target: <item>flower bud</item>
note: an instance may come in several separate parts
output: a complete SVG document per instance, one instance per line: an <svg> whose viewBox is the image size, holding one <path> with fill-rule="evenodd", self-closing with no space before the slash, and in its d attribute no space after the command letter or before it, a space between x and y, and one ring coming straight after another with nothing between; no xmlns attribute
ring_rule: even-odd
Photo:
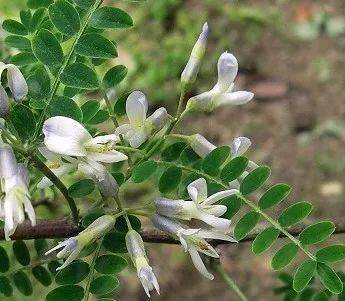
<svg viewBox="0 0 345 301"><path fill-rule="evenodd" d="M152 128L154 131L158 131L162 129L167 123L169 119L169 115L167 111L164 107L160 107L162 108L157 109L153 114L148 117L146 121L147 125L152 126Z"/></svg>
<svg viewBox="0 0 345 301"><path fill-rule="evenodd" d="M18 165L13 151L10 145L6 144L1 144L0 147L0 177L3 178L9 178L13 176L17 173L18 169Z"/></svg>
<svg viewBox="0 0 345 301"><path fill-rule="evenodd" d="M198 39L192 50L190 57L181 75L181 81L182 85L192 84L196 79L197 75L199 71L202 59L205 53L209 29L207 24L206 22L203 26L201 34L200 34Z"/></svg>

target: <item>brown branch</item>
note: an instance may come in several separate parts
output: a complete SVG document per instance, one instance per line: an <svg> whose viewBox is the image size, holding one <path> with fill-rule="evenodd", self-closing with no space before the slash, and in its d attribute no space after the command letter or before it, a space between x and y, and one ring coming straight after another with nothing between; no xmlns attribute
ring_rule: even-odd
<svg viewBox="0 0 345 301"><path fill-rule="evenodd" d="M73 222L67 219L61 219L57 220L39 220L36 226L32 226L27 222L22 223L24 224L19 225L15 233L10 237L14 240L25 240L43 238L68 238L76 235L83 229L73 224ZM145 228L140 231L144 241L151 243L178 244L179 242L161 231L151 228ZM266 223L261 223L245 238L239 242L253 241L257 234L269 224ZM341 217L333 220L336 227L334 234L338 234L345 233L345 217ZM306 226L316 221L310 220L303 224L290 228L288 232L294 236L298 236ZM218 241L211 241L213 245L225 244L228 242ZM4 234L3 230L0 230L0 240L4 240ZM284 235L280 235L280 237L284 237Z"/></svg>

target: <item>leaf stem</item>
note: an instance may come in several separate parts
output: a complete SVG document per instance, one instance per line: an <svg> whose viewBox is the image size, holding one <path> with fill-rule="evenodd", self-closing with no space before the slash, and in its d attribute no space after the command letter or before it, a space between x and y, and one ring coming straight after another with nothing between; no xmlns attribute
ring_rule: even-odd
<svg viewBox="0 0 345 301"><path fill-rule="evenodd" d="M90 287L93 277L94 274L96 261L100 253L102 245L102 242L103 238L102 238L99 243L92 259L92 261L91 263L89 277L86 284L85 289L84 301L88 301L90 293L89 294L90 288Z"/></svg>
<svg viewBox="0 0 345 301"><path fill-rule="evenodd" d="M88 12L81 27L76 35L74 40L68 53L65 59L56 76L54 81L44 109L42 111L37 124L35 132L33 136L32 141L36 140L38 136L46 114L47 109L56 93L60 84L60 77L68 65L74 52L76 46L79 40L83 34L87 27L92 15L97 8L102 4L104 0L97 0L95 4Z"/></svg>
<svg viewBox="0 0 345 301"><path fill-rule="evenodd" d="M228 286L237 296L241 301L248 301L248 299L237 285L233 279L227 274L223 267L219 264L217 264L215 268L216 270L223 280Z"/></svg>

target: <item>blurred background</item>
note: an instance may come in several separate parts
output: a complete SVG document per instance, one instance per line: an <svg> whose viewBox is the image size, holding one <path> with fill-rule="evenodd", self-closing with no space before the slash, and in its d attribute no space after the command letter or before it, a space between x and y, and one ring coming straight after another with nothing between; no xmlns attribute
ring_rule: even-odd
<svg viewBox="0 0 345 301"><path fill-rule="evenodd" d="M294 189L289 202L301 199L311 201L316 207L314 218L331 218L344 215L345 207L345 2L341 0L279 0L275 1L189 0L149 0L145 2L132 3L117 1L108 1L108 5L115 5L123 8L131 14L136 24L132 29L115 32L111 38L118 43L119 57L112 63L126 65L129 69L129 75L118 91L118 95L138 89L143 90L149 98L152 110L160 106L167 106L171 111L175 110L179 95L179 77L203 23L208 20L210 28L210 38L204 62L198 79L190 95L209 90L216 80L216 63L219 56L225 49L231 52L239 59L240 71L236 83L238 88L254 92L256 100L245 106L222 108L211 114L199 114L191 116L179 126L185 134L199 132L216 144L229 144L235 136L248 136L253 143L250 155L253 161L272 166L272 182L288 182ZM168 301L177 300L237 300L227 289L224 283L217 277L212 283L201 277L194 269L187 255L177 246L146 245L161 286L161 295L151 299ZM222 260L226 270L238 283L250 300L282 300L271 289L279 285L268 265L274 249L258 257L252 256L249 243L221 248ZM122 286L117 296L118 300L147 300L134 274L127 271L122 274ZM24 7L25 0L0 1L0 18L18 18L19 10ZM336 236L335 241L344 241L344 236ZM141 190L129 194L140 196ZM139 188L150 194L150 188ZM0 40L0 52L5 47Z"/></svg>

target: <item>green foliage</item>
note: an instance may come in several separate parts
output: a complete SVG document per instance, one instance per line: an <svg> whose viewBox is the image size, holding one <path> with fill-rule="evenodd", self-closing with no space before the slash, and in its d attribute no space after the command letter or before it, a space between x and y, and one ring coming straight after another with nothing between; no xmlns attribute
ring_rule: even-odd
<svg viewBox="0 0 345 301"><path fill-rule="evenodd" d="M246 195L251 193L261 187L268 178L270 175L270 171L269 167L265 166L263 166L257 168L248 174L243 180L240 187L240 190L243 195Z"/></svg>
<svg viewBox="0 0 345 301"><path fill-rule="evenodd" d="M260 209L264 210L274 206L279 203L287 197L290 192L291 188L288 185L284 184L276 184L268 190L265 193L260 199L258 203Z"/></svg>
<svg viewBox="0 0 345 301"><path fill-rule="evenodd" d="M228 146L220 146L214 150L206 156L202 163L202 169L208 174L212 175L216 175L219 173L219 169L226 160L228 157L230 153L230 147Z"/></svg>
<svg viewBox="0 0 345 301"><path fill-rule="evenodd" d="M236 179L243 174L243 173L247 167L249 161L246 157L238 156L240 157L236 157L226 164L222 170L220 176L223 182L228 183Z"/></svg>
<svg viewBox="0 0 345 301"><path fill-rule="evenodd" d="M234 235L235 239L240 240L244 239L254 228L258 222L260 218L260 214L256 212L252 211L243 216L238 222L235 227L234 231Z"/></svg>
<svg viewBox="0 0 345 301"><path fill-rule="evenodd" d="M44 286L48 286L51 285L52 281L50 274L46 268L42 266L36 266L32 268L32 273L35 278Z"/></svg>
<svg viewBox="0 0 345 301"><path fill-rule="evenodd" d="M78 198L83 197L91 193L92 193L95 188L95 186L94 182L90 179L83 179L71 185L68 190L69 195L74 198Z"/></svg>
<svg viewBox="0 0 345 301"><path fill-rule="evenodd" d="M147 180L153 175L156 170L158 166L158 165L155 161L149 160L148 160L136 166L133 171L132 176L132 181L135 183L140 183Z"/></svg>
<svg viewBox="0 0 345 301"><path fill-rule="evenodd" d="M55 279L56 283L60 285L64 285L77 284L85 279L88 275L90 271L90 267L89 266L86 262L80 261L75 261L65 268L61 270L56 274Z"/></svg>
<svg viewBox="0 0 345 301"><path fill-rule="evenodd" d="M274 270L278 270L284 268L294 259L297 254L298 250L298 246L294 243L288 243L278 250L272 259L271 265Z"/></svg>
<svg viewBox="0 0 345 301"><path fill-rule="evenodd" d="M65 285L55 288L54 290L50 291L46 297L46 301L59 301L69 299L67 300L76 301L80 301L83 299L84 295L84 291L82 287L77 285Z"/></svg>
<svg viewBox="0 0 345 301"><path fill-rule="evenodd" d="M109 293L113 291L118 287L119 283L118 279L116 277L108 275L104 275L96 278L91 282L90 288L90 292L96 295L103 295Z"/></svg>
<svg viewBox="0 0 345 301"><path fill-rule="evenodd" d="M307 202L299 202L292 205L283 211L280 216L278 220L282 227L288 227L293 225L301 221L311 213L312 209L313 208L311 204Z"/></svg>
<svg viewBox="0 0 345 301"><path fill-rule="evenodd" d="M313 244L324 241L326 239L333 233L335 229L335 225L332 222L326 221L322 222L319 222L309 226L303 230L299 237L302 244L308 245Z"/></svg>
<svg viewBox="0 0 345 301"><path fill-rule="evenodd" d="M103 79L103 85L107 88L109 88L117 86L126 76L128 71L126 67L122 65L117 65L108 70Z"/></svg>
<svg viewBox="0 0 345 301"><path fill-rule="evenodd" d="M13 252L16 258L21 265L26 266L30 264L30 253L24 241L18 240L19 241L15 241L12 246L13 250Z"/></svg>
<svg viewBox="0 0 345 301"><path fill-rule="evenodd" d="M269 249L278 237L280 232L279 231L279 230L273 227L270 227L265 229L260 233L258 234L252 244L252 250L255 254L259 254Z"/></svg>
<svg viewBox="0 0 345 301"><path fill-rule="evenodd" d="M337 245L333 245L325 247L321 249L316 252L316 257L319 262L323 262L330 263L341 261L345 259L345 245L343 244L335 244Z"/></svg>
<svg viewBox="0 0 345 301"><path fill-rule="evenodd" d="M122 270L126 268L128 264L126 260L122 257L121 256L108 254L109 255L103 255L97 258L95 267L96 271L102 274L109 274L109 275L121 272Z"/></svg>
<svg viewBox="0 0 345 301"><path fill-rule="evenodd" d="M113 58L117 56L117 52L114 44L103 36L99 34L94 33L90 33L82 36L79 40L75 48L76 53L83 56L94 58L101 58L108 59Z"/></svg>
<svg viewBox="0 0 345 301"><path fill-rule="evenodd" d="M160 178L158 183L159 191L162 193L167 193L177 188L181 180L182 172L182 170L178 167L172 166L165 170L164 172Z"/></svg>
<svg viewBox="0 0 345 301"><path fill-rule="evenodd" d="M90 25L96 28L104 29L117 28L125 28L130 27L133 25L133 21L131 17L125 12L122 10L118 8L110 7L99 7L93 14L91 20Z"/></svg>
<svg viewBox="0 0 345 301"><path fill-rule="evenodd" d="M317 261L307 260L301 264L297 270L294 276L293 281L293 287L296 292L301 292L308 284L314 275L316 271L317 265Z"/></svg>
<svg viewBox="0 0 345 301"><path fill-rule="evenodd" d="M10 265L9 258L6 251L3 247L0 246L0 272L3 273L7 272L9 269Z"/></svg>
<svg viewBox="0 0 345 301"><path fill-rule="evenodd" d="M69 87L91 90L98 89L99 85L98 79L96 73L88 66L82 63L73 63L65 68L64 72L62 73L60 78L62 83Z"/></svg>

